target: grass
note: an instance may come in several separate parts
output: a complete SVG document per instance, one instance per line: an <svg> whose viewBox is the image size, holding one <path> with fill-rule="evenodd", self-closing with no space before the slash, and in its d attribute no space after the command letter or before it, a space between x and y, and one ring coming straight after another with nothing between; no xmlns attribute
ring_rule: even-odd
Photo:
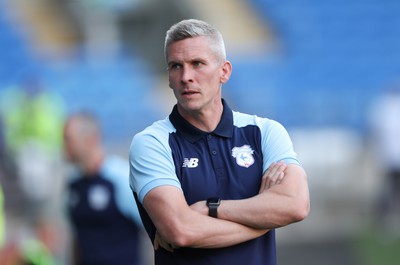
<svg viewBox="0 0 400 265"><path fill-rule="evenodd" d="M393 232L386 231L377 227L369 227L362 233L357 237L356 242L356 252L362 265L400 265L400 235Z"/></svg>

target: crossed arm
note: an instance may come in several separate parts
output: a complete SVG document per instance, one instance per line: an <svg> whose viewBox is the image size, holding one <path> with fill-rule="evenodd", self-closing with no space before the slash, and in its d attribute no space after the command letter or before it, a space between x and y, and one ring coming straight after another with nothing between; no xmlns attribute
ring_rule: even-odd
<svg viewBox="0 0 400 265"><path fill-rule="evenodd" d="M241 224L258 229L272 229L288 225L305 219L309 212L309 194L306 174L302 168L296 165L288 165L284 171L284 177L280 180L274 180L276 174L280 174L281 167L275 170L276 166L272 165L270 169L271 173L264 175L259 194L251 198L239 200L222 200L218 210L218 218ZM191 206L203 212L208 210L204 202L199 202Z"/></svg>
<svg viewBox="0 0 400 265"><path fill-rule="evenodd" d="M259 194L251 198L240 200L223 200L218 210L218 218L208 217L208 209L204 200L189 206L180 190L171 186L161 186L153 189L145 197L143 203L145 208L157 229L157 233L154 245L156 249L161 246L172 251L172 246L179 247L214 248L226 247L238 244L258 237L266 233L271 229L302 220L307 216L309 209L308 185L305 172L301 167L294 165L285 165L281 163L273 163L264 175Z"/></svg>

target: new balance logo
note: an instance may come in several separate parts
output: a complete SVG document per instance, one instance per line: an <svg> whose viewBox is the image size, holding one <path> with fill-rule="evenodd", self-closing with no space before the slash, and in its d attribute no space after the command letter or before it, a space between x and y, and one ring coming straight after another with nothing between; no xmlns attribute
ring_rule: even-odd
<svg viewBox="0 0 400 265"><path fill-rule="evenodd" d="M199 159L197 158L189 158L191 159L185 158L183 163L182 167L192 168L196 168L198 165L198 163Z"/></svg>

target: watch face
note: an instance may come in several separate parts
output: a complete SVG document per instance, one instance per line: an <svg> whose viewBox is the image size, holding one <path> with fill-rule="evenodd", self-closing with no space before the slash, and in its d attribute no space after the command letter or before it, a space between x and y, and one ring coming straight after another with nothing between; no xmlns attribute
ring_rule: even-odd
<svg viewBox="0 0 400 265"><path fill-rule="evenodd" d="M220 203L220 198L214 197L207 199L207 205L209 209L209 216L216 218L217 218L218 213L217 212L217 208L219 207Z"/></svg>
<svg viewBox="0 0 400 265"><path fill-rule="evenodd" d="M213 198L209 198L207 201L207 204L218 204L218 206L220 202L220 198L215 198L217 197Z"/></svg>

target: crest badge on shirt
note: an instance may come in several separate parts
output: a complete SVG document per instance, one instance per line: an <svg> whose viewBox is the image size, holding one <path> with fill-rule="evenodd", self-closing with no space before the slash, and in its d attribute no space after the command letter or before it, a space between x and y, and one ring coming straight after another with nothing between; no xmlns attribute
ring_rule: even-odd
<svg viewBox="0 0 400 265"><path fill-rule="evenodd" d="M88 193L88 202L91 208L95 210L101 210L105 209L108 205L110 200L110 192L104 187L100 185L96 185L92 187L91 187Z"/></svg>
<svg viewBox="0 0 400 265"><path fill-rule="evenodd" d="M244 145L240 147L234 147L232 150L232 155L235 159L236 157L236 162L239 166L248 168L249 167L253 164L254 164L254 160L255 161L253 156L254 150L248 145Z"/></svg>

